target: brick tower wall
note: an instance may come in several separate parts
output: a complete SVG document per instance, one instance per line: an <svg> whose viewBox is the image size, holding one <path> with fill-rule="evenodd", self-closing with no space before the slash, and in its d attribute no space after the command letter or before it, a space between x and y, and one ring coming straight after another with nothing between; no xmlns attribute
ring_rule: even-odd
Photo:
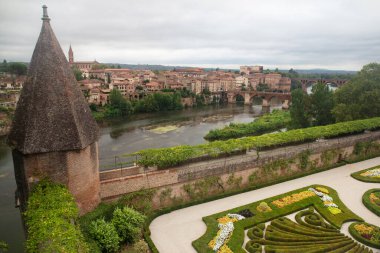
<svg viewBox="0 0 380 253"><path fill-rule="evenodd" d="M100 192L98 153L98 144L96 142L81 150L42 153L29 155L24 155L17 150L13 150L13 155L16 181L18 190L18 196L20 200L21 211L25 210L28 195L34 184L44 178L48 178L55 182L66 185L70 191L74 196L80 210L80 214L84 214L94 209L100 202Z"/></svg>

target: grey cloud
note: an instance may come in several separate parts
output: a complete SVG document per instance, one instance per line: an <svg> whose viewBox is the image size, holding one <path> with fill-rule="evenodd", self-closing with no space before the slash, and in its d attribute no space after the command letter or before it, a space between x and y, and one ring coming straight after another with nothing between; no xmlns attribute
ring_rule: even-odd
<svg viewBox="0 0 380 253"><path fill-rule="evenodd" d="M314 67L341 69L359 69L362 65L372 61L380 61L379 49L380 33L378 10L380 6L380 2L376 0L318 0L271 0L267 1L249 0L228 1L224 0L153 0L113 0L103 1L91 0L71 1L46 0L53 28L65 52L71 42L77 60L95 60L107 62L161 64L183 64L205 66L231 66L236 67L242 64L264 64L269 67L301 68ZM0 56L7 59L29 61L41 26L41 8L40 3L24 0L0 1L0 35Z"/></svg>

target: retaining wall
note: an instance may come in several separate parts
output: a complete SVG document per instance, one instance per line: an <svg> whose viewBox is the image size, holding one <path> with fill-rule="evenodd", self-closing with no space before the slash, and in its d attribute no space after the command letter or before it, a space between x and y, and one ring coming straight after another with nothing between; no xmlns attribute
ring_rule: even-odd
<svg viewBox="0 0 380 253"><path fill-rule="evenodd" d="M101 198L104 200L113 199L125 194L143 189L155 188L162 189L171 186L174 196L179 196L184 192L180 189L184 184L192 182L212 176L220 176L223 183L232 172L238 177L242 177L242 184L248 183L248 178L253 172L258 171L265 165L278 160L291 159L296 159L303 152L309 150L311 153L309 161L314 163L317 168L323 166L321 157L324 152L330 150L335 151L335 156L331 162L336 163L340 160L345 159L353 155L355 143L369 141L380 140L380 131L375 131L356 135L312 142L303 144L284 147L265 151L256 152L255 150L239 155L205 161L196 162L163 170L158 170L155 168L145 168L137 166L115 170L100 172L101 186ZM295 165L290 169L296 172Z"/></svg>

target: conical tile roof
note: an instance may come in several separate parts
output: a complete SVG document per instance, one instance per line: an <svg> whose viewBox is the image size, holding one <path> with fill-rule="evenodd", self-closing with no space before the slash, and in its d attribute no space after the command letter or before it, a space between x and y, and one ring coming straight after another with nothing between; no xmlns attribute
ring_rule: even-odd
<svg viewBox="0 0 380 253"><path fill-rule="evenodd" d="M50 24L50 20L47 14L45 5L42 28L35 48L29 68L27 78L19 99L11 131L8 137L8 144L13 148L18 150L24 154L28 154L83 149L98 139L98 126L92 116L88 105L77 83L58 41L55 36Z"/></svg>

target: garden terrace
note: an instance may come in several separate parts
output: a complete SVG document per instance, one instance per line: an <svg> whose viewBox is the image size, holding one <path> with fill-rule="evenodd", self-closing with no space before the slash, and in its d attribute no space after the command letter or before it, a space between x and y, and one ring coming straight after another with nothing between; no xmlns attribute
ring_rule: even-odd
<svg viewBox="0 0 380 253"><path fill-rule="evenodd" d="M276 246L285 249L286 244L289 252L294 252L294 245L310 245L311 241L320 243L321 250L354 248L358 246L355 242L339 233L337 229L341 227L344 222L355 220L362 221L362 219L349 210L338 197L337 192L331 188L319 185L313 185L296 190L259 201L243 206L202 218L207 226L207 231L202 237L192 243L194 247L199 253L208 253L217 252L210 247L212 239L216 241L221 232L218 233L221 221L220 219L231 214L235 214L243 210L248 209L252 212L253 216L233 222L234 228L225 244L231 251L237 253L244 252L243 248L244 238L244 230L249 229L248 235L255 240L247 245L248 248L252 248L252 252L261 248L256 244L265 245L266 252L275 252ZM280 217L311 207L313 208L300 213L296 223ZM269 221L273 221L265 238L261 236L263 228L262 224ZM282 235L287 238L288 244L280 243ZM328 245L323 245L325 241L329 241L329 248L324 248ZM330 209L331 206L339 210L339 212ZM279 202L283 202L283 205L275 205ZM314 213L314 208L318 213ZM305 219L301 218L305 215Z"/></svg>
<svg viewBox="0 0 380 253"><path fill-rule="evenodd" d="M344 122L325 126L312 127L303 129L292 130L285 132L266 134L258 136L246 137L235 139L231 139L224 141L216 141L209 143L193 146L185 145L165 148L153 149L146 149L126 156L135 155L139 156L137 163L143 166L156 166L160 168L164 168L178 165L196 159L208 157L219 157L222 155L237 153L254 149L258 150L290 145L314 141L323 138L331 138L360 133L365 131L376 130L380 128L380 117L368 119Z"/></svg>

